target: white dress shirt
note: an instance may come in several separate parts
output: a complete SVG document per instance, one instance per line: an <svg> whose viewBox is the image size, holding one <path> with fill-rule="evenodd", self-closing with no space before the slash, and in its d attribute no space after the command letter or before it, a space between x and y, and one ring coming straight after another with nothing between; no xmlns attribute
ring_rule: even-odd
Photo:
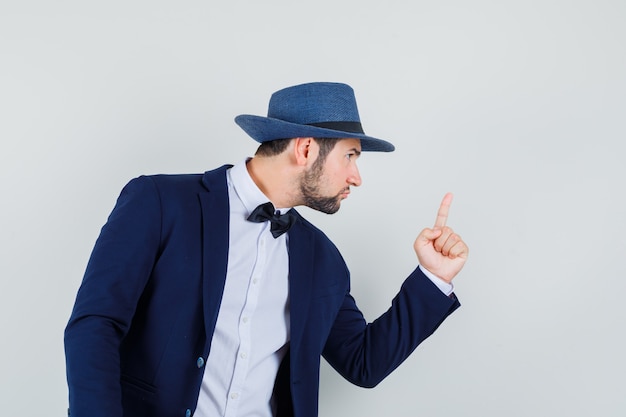
<svg viewBox="0 0 626 417"><path fill-rule="evenodd" d="M230 210L229 233L229 252L225 287L200 390L195 417L273 417L271 398L277 372L290 340L289 327L288 256L288 232L275 239L270 233L270 222L258 223L247 221L247 217L259 205L270 201L258 188L247 171L245 160L229 169L227 176ZM423 272L448 296L452 291L452 286L423 268ZM287 212L290 208L282 208L281 213Z"/></svg>
<svg viewBox="0 0 626 417"><path fill-rule="evenodd" d="M289 316L287 232L276 239L271 235L269 222L255 223L245 220L258 205L270 201L251 180L244 161L229 169L227 177L230 209L228 266L224 291L199 396L197 408L193 416L200 417L252 417L272 417L271 399L275 378L289 341ZM280 209L283 213L289 209Z"/></svg>

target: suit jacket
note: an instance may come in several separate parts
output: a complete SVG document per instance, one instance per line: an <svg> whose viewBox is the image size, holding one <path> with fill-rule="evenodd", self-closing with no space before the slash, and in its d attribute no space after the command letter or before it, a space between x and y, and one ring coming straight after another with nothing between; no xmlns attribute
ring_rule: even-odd
<svg viewBox="0 0 626 417"><path fill-rule="evenodd" d="M65 334L65 344L71 415L75 417L181 417L193 415L196 404L220 304L227 270L229 209L226 173L228 165L203 174L145 176L134 179L125 186L94 247ZM338 250L323 233L297 214L297 220L289 232L290 348L279 370L274 387L279 416L317 417L320 356L324 357L345 378L360 386L373 387L394 369L460 305L455 297L446 297L418 268L406 279L388 311L368 325L350 294L349 272Z"/></svg>

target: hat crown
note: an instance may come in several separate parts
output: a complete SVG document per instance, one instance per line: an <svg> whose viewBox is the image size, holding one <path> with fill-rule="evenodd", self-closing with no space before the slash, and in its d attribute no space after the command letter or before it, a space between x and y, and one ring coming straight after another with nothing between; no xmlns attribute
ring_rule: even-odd
<svg viewBox="0 0 626 417"><path fill-rule="evenodd" d="M271 96L268 109L268 117L294 123L307 125L330 122L360 122L354 91L350 86L341 83L315 82L290 87L277 91Z"/></svg>
<svg viewBox="0 0 626 417"><path fill-rule="evenodd" d="M235 122L249 135L259 143L301 137L324 138L352 138L361 140L361 151L373 151L390 152L395 149L393 145L387 141L366 135L361 125L353 89L348 85L342 83L322 82L314 82L285 88L272 94L269 104L267 117L245 114L240 115L235 118Z"/></svg>

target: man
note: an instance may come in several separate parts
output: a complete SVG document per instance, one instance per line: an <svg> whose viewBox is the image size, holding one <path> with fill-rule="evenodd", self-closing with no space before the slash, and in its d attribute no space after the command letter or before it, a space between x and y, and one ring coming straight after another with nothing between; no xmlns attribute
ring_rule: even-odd
<svg viewBox="0 0 626 417"><path fill-rule="evenodd" d="M459 304L449 283L461 269L469 252L466 245L446 224L451 195L444 197L433 229L423 229L414 244L420 265L406 280L388 311L372 323L367 324L350 294L349 272L340 254L326 236L291 208L302 204L326 213L335 213L352 188L362 184L356 162L362 151L393 151L393 144L363 134L352 88L342 83L310 83L287 88L272 94L267 117L240 115L235 120L260 146L254 158L198 175L161 175L135 178L124 188L94 247L65 335L71 416L112 417L317 416L320 355L350 382L367 387L375 386L404 360Z"/></svg>

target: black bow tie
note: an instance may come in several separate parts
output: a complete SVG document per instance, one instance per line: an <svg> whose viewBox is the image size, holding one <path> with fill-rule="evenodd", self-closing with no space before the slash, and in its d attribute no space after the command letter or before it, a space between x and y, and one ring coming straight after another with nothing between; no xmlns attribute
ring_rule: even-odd
<svg viewBox="0 0 626 417"><path fill-rule="evenodd" d="M270 230L274 238L278 237L289 230L296 220L295 216L291 211L291 210L284 214L280 214L280 212L276 211L271 201L256 207L247 219L249 221L261 223L269 220L271 222L271 226Z"/></svg>

